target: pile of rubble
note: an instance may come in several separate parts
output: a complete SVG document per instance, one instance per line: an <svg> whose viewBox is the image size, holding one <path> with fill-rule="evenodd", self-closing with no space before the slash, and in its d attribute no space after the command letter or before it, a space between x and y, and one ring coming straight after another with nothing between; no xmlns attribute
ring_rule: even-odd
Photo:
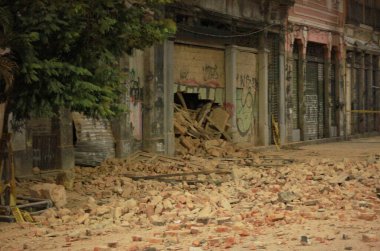
<svg viewBox="0 0 380 251"><path fill-rule="evenodd" d="M242 242L246 237L259 234L265 227L299 223L312 220L329 220L346 221L359 220L372 221L377 220L380 214L380 202L375 189L380 187L380 161L354 161L346 159L338 162L327 159L313 159L307 163L299 163L277 157L256 156L244 159L230 158L212 160L196 157L178 159L140 153L132 159L119 160L111 159L96 168L74 168L75 178L69 193L78 195L81 199L79 207L70 205L66 208L61 205L59 209L50 209L35 219L53 227L58 231L57 225L64 224L65 229L77 229L79 224L85 228L79 235L83 235L96 229L104 231L109 227L119 226L126 229L147 228L154 226L164 227L163 231L152 236L134 236L132 241L167 246L179 244L179 237L191 241L192 246L211 250L216 247L229 248ZM376 235L370 235L372 241L378 241Z"/></svg>
<svg viewBox="0 0 380 251"><path fill-rule="evenodd" d="M234 146L230 143L231 137L228 132L229 126L228 121L230 114L223 108L210 102L205 104L196 110L187 109L185 102L182 102L182 105L175 105L174 118L174 126L176 138L176 148L177 154L183 155L187 154L198 155L205 153L217 157L224 156L229 153L235 152Z"/></svg>

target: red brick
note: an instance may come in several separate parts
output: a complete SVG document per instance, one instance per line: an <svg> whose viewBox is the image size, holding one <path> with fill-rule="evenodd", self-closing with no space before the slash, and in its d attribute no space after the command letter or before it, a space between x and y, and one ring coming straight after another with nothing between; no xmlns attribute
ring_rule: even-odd
<svg viewBox="0 0 380 251"><path fill-rule="evenodd" d="M196 240L194 240L192 244L193 247L200 247L201 245L200 241Z"/></svg>
<svg viewBox="0 0 380 251"><path fill-rule="evenodd" d="M186 200L186 196L182 195L178 195L176 199L178 199L176 200L183 204L185 204L187 199Z"/></svg>
<svg viewBox="0 0 380 251"><path fill-rule="evenodd" d="M226 248L230 248L234 245L236 244L236 240L235 237L227 237L224 241L224 247Z"/></svg>
<svg viewBox="0 0 380 251"><path fill-rule="evenodd" d="M147 241L152 244L159 244L163 243L163 239L161 238L149 238Z"/></svg>
<svg viewBox="0 0 380 251"><path fill-rule="evenodd" d="M136 241L142 241L142 237L140 236L132 236L132 241L138 242Z"/></svg>
<svg viewBox="0 0 380 251"><path fill-rule="evenodd" d="M223 226L219 226L215 228L215 231L219 233L231 232L230 231L231 229L229 227Z"/></svg>
<svg viewBox="0 0 380 251"><path fill-rule="evenodd" d="M105 247L94 247L93 251L109 251L110 249L111 248Z"/></svg>
<svg viewBox="0 0 380 251"><path fill-rule="evenodd" d="M165 231L164 234L164 236L178 236L178 232L176 231Z"/></svg>
<svg viewBox="0 0 380 251"><path fill-rule="evenodd" d="M180 224L170 224L167 226L167 230L180 230L182 227L182 225Z"/></svg>
<svg viewBox="0 0 380 251"><path fill-rule="evenodd" d="M359 213L358 218L364 220L368 221L372 221L376 219L377 218L376 214L372 213Z"/></svg>
<svg viewBox="0 0 380 251"><path fill-rule="evenodd" d="M195 227L191 227L190 232L192 234L197 234L201 233L201 232L200 228Z"/></svg>
<svg viewBox="0 0 380 251"><path fill-rule="evenodd" d="M146 208L146 211L145 212L148 217L152 217L150 216L154 215L155 211L155 206L151 204L148 204Z"/></svg>
<svg viewBox="0 0 380 251"><path fill-rule="evenodd" d="M362 239L365 242L375 242L379 241L379 238L374 234L363 234Z"/></svg>
<svg viewBox="0 0 380 251"><path fill-rule="evenodd" d="M244 237L246 237L250 235L249 231L247 230L241 230L238 232L239 236Z"/></svg>
<svg viewBox="0 0 380 251"><path fill-rule="evenodd" d="M126 251L139 251L140 249L140 247L138 245L134 244L129 246L126 248Z"/></svg>
<svg viewBox="0 0 380 251"><path fill-rule="evenodd" d="M220 246L221 242L221 239L219 238L211 238L207 241L209 245L209 246L213 247L217 247Z"/></svg>

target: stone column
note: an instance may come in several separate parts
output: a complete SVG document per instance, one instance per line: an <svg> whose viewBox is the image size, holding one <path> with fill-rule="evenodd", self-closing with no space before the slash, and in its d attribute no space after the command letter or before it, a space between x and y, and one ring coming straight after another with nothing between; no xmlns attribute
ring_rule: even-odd
<svg viewBox="0 0 380 251"><path fill-rule="evenodd" d="M345 99L346 107L345 111L346 123L346 136L348 136L352 135L353 131L352 125L353 121L352 112L351 114L352 106L352 96L351 91L355 81L355 63L356 57L354 52L350 52L350 62L347 62L346 81L346 95Z"/></svg>
<svg viewBox="0 0 380 251"><path fill-rule="evenodd" d="M131 135L128 131L127 125L128 119L128 115L127 113L123 113L119 115L115 119L111 121L112 128L113 134L115 141L115 157L120 158L126 157L130 152L130 139L128 139L128 136L131 137Z"/></svg>
<svg viewBox="0 0 380 251"><path fill-rule="evenodd" d="M366 98L365 91L366 87L365 80L365 54L363 50L360 54L360 73L359 92L359 102L358 100L359 105L358 110L364 110L365 108ZM360 113L358 113L359 123L359 133L364 133L366 130L366 114Z"/></svg>
<svg viewBox="0 0 380 251"><path fill-rule="evenodd" d="M281 37L282 35L282 39L280 39L279 46L279 63L280 81L279 86L280 84L279 93L279 120L280 140L281 144L285 144L286 142L287 135L286 134L287 130L286 129L286 103L285 99L286 95L285 80L285 53L284 34L280 34Z"/></svg>
<svg viewBox="0 0 380 251"><path fill-rule="evenodd" d="M299 107L299 115L300 137L302 142L305 138L305 117L306 109L304 97L304 93L306 78L306 62L307 64L306 56L306 52L307 42L306 42L301 45L299 59L298 82Z"/></svg>
<svg viewBox="0 0 380 251"><path fill-rule="evenodd" d="M60 114L58 119L53 119L53 129L57 136L57 157L56 168L65 169L74 167L75 161L73 141L73 127L71 113L68 109L61 109Z"/></svg>
<svg viewBox="0 0 380 251"><path fill-rule="evenodd" d="M120 158L126 157L130 152L131 149L130 144L131 137L130 129L127 125L129 120L129 111L124 112L116 117L111 121L112 130L115 142L115 157ZM119 65L125 74L129 74L130 68L130 56L126 55L119 60ZM128 107L127 101L129 100L129 93L124 93L121 98L120 102ZM126 85L130 85L127 81ZM126 89L129 90L129 88Z"/></svg>
<svg viewBox="0 0 380 251"><path fill-rule="evenodd" d="M331 132L331 127L332 123L331 119L332 117L333 107L331 106L335 105L331 103L331 91L332 93L331 86L331 47L327 46L325 49L326 51L325 55L324 70L324 121L324 129L323 136L326 137L331 137L332 133Z"/></svg>
<svg viewBox="0 0 380 251"><path fill-rule="evenodd" d="M375 108L376 111L380 111L380 56L376 56L374 59L374 78L375 78L374 82L374 86L376 95ZM380 113L376 113L375 116L375 130L378 132L380 132Z"/></svg>
<svg viewBox="0 0 380 251"><path fill-rule="evenodd" d="M146 79L144 89L144 110L143 108L144 147L147 151L169 154L174 154L174 139L173 116L174 95L173 92L173 58L174 42L168 40L147 51L146 58L144 65Z"/></svg>
<svg viewBox="0 0 380 251"><path fill-rule="evenodd" d="M155 54L154 51L154 47L145 49L144 54L144 74L145 80L144 78L143 95L143 106L142 110L143 114L143 149L149 151L154 151L154 147L152 141L153 134L152 125L153 118L154 96L155 71L154 64L154 58Z"/></svg>
<svg viewBox="0 0 380 251"><path fill-rule="evenodd" d="M345 126L346 118L345 111L347 103L345 101L345 91L346 93L345 77L346 71L348 75L350 70L350 69L346 68L345 64L346 60L346 56L343 51L342 51L340 46L339 48L338 57L334 60L336 60L335 66L336 64L336 82L338 85L338 100L339 104L338 121L338 136L342 137L346 135Z"/></svg>
<svg viewBox="0 0 380 251"><path fill-rule="evenodd" d="M174 155L175 151L175 139L173 122L174 112L174 95L173 91L174 85L173 73L174 45L174 41L170 40L166 40L163 44L163 68L164 98L164 135L165 153L170 155Z"/></svg>
<svg viewBox="0 0 380 251"><path fill-rule="evenodd" d="M260 39L260 43L261 47L258 55L259 60L258 61L259 73L258 71L259 93L260 93L259 98L259 123L258 121L259 127L259 144L265 146L269 145L269 134L270 130L269 126L268 101L268 94L269 96L268 87L268 58L269 50L266 49L265 42L265 38L264 33Z"/></svg>
<svg viewBox="0 0 380 251"><path fill-rule="evenodd" d="M365 109L368 110L374 110L375 104L374 106L373 99L373 72L373 58L371 54L370 53L367 57L368 61L367 76L367 82L365 86L367 90L366 104ZM369 113L367 114L366 115L367 127L367 131L371 132L372 131L374 130L374 114L370 113Z"/></svg>
<svg viewBox="0 0 380 251"><path fill-rule="evenodd" d="M231 105L232 113L230 119L230 123L231 127L230 129L232 136L233 141L236 141L238 132L237 128L236 119L236 77L237 73L236 64L237 46L227 46L225 53L225 68L226 80L225 95L226 99L226 104Z"/></svg>

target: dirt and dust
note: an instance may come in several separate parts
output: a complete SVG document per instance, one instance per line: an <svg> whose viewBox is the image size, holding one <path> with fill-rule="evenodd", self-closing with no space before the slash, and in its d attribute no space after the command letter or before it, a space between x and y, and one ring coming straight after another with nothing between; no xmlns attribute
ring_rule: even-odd
<svg viewBox="0 0 380 251"><path fill-rule="evenodd" d="M137 154L128 159L112 159L95 168L75 168L69 176L72 180L60 182L67 187L67 203L59 208L52 208L35 217L38 223L0 223L0 250L189 250L193 251L210 250L338 250L380 250L380 136L342 142L294 147L290 150L269 150L258 153L238 149L230 154L215 158L197 156L169 157L144 153ZM56 176L38 174L31 178L18 180L19 192L27 194L33 185L41 183L56 183Z"/></svg>

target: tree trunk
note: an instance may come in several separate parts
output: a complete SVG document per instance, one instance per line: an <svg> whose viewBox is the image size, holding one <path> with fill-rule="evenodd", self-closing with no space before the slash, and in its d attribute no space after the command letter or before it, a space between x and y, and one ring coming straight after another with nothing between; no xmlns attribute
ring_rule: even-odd
<svg viewBox="0 0 380 251"><path fill-rule="evenodd" d="M9 110L7 106L7 102L5 102L0 104L0 152L0 182L4 185L10 184L10 187L2 187L0 193L0 205L11 205L11 194L15 189L14 170L12 170L12 161L14 160L9 159L10 156L8 147L10 143L10 138L8 132L8 126Z"/></svg>
<svg viewBox="0 0 380 251"><path fill-rule="evenodd" d="M5 118L6 113L5 115L6 110L7 102L5 102L0 104L0 134L1 132L0 137L1 140L3 137L3 131L5 123L6 120L7 122L7 118Z"/></svg>

